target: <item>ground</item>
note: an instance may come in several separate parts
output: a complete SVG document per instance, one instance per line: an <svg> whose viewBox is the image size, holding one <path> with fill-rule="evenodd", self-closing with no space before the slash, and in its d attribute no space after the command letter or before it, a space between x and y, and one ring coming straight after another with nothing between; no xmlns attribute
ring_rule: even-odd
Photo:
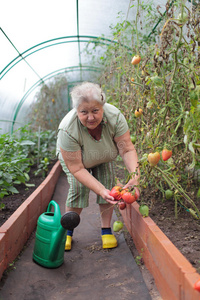
<svg viewBox="0 0 200 300"><path fill-rule="evenodd" d="M148 205L150 209L149 215L156 224L169 239L187 259L197 271L199 274L200 272L200 220L195 219L188 211L179 205L178 206L178 218L175 218L175 203L174 199L169 200L163 199L161 192L155 193L150 187L141 191L140 199L139 198L138 203L141 204L140 200L141 198L144 204ZM124 172L123 168L117 168L117 177L119 180L124 177ZM200 202L195 199L195 203L200 211ZM126 238L130 239L129 237Z"/></svg>
<svg viewBox="0 0 200 300"><path fill-rule="evenodd" d="M145 203L149 205L150 209L150 216L153 220L171 241L196 269L200 274L200 221L193 218L189 212L179 206L178 219L175 219L174 206L174 200L169 200L167 201L162 199L161 195L152 193L146 189L143 193L142 198L145 199ZM36 187L27 188L23 185L18 185L19 194L12 195L5 198L1 201L5 204L5 208L0 211L0 227L9 217L28 197L38 186L38 185L45 179L39 176L35 177L32 170L30 174L31 179L29 183L34 183ZM134 244L129 234L125 232L125 237L128 244L134 256L138 263L142 268L142 259L135 249ZM49 170L50 170L55 162L50 165Z"/></svg>

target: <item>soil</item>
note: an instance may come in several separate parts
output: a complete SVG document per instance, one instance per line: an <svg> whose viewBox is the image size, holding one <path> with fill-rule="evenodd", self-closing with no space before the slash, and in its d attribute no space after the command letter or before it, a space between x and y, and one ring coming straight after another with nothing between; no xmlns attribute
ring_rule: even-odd
<svg viewBox="0 0 200 300"><path fill-rule="evenodd" d="M155 194L150 189L146 189L141 194L141 199L145 199L145 204L149 205L150 211L149 215L151 218L171 241L196 269L199 274L200 272L200 220L193 219L192 215L180 206L178 208L178 218L176 219L174 210L175 204L173 200L164 200L159 193ZM27 188L25 185L21 185L17 186L19 193L5 197L2 202L5 204L5 208L0 211L0 227L12 214L29 196L41 183L45 179L41 176L35 176L34 173L35 168L32 168L29 175L31 179L28 181L36 186ZM144 268L142 258L142 254L139 254L136 249L133 241L128 232L124 231L126 241L132 253L142 272L144 271ZM151 290L153 287L152 277L149 277L146 283ZM117 175L118 179L123 178L124 174L118 170ZM52 167L55 163L55 160L49 166L49 173ZM148 277L147 271L143 274ZM155 297L154 299L159 299ZM140 201L138 201L139 205Z"/></svg>
<svg viewBox="0 0 200 300"><path fill-rule="evenodd" d="M185 208L179 205L177 208L178 214L176 219L175 214L175 203L174 199L167 200L163 198L162 194L158 192L151 191L151 187L149 187L140 192L140 199L136 201L140 204L144 204L148 205L149 209L149 216L176 247L187 259L200 275L200 220L195 219ZM121 183L123 182L124 174L124 168L116 168L117 177ZM129 249L133 248L134 252L135 252L133 244L129 235L125 237L127 239L127 243L132 245ZM196 199L193 200L200 211L200 201ZM138 256L138 254L133 253L134 257ZM196 183L195 184L196 191L198 189ZM141 261L138 263L142 263L142 259Z"/></svg>
<svg viewBox="0 0 200 300"><path fill-rule="evenodd" d="M0 226L8 219L23 202L30 196L33 192L42 182L45 178L40 174L39 173L36 177L33 173L37 170L37 166L33 166L30 171L29 175L30 179L28 183L29 184L34 184L34 186L32 187L26 187L24 184L16 185L16 189L17 189L19 193L17 194L10 195L0 200L0 205L1 203L5 204L5 207L1 210L0 211ZM47 176L56 162L57 161L52 161L48 166L48 171L45 176Z"/></svg>
<svg viewBox="0 0 200 300"><path fill-rule="evenodd" d="M175 218L175 205L174 200L162 200L162 198L158 196L154 198L153 195L147 195L145 202L151 207L150 212L150 216L151 218L165 234L170 240L188 260L196 269L199 274L200 272L200 220L194 219L190 213L185 209L178 205L178 216L179 217ZM200 207L198 204L198 210Z"/></svg>

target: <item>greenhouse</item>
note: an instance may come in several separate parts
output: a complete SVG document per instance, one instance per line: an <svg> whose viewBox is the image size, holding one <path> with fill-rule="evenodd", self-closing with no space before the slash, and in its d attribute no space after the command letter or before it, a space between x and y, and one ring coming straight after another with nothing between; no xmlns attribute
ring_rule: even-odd
<svg viewBox="0 0 200 300"><path fill-rule="evenodd" d="M67 292L73 299L86 299L95 292L94 286L97 286L95 299L199 299L200 285L200 54L200 0L194 0L103 0L39 1L11 0L1 4L0 17L0 43L1 47L0 70L0 222L0 272L1 278L0 299L8 299L8 288L18 275L13 269L13 277L9 278L9 268L14 262L31 236L36 248L30 250L34 261L42 265L36 254L38 230L38 223L42 214L54 215L61 210L61 221L64 239L60 236L65 251L59 250L58 244L48 247L45 253L52 247L50 257L61 256L62 266L57 269L60 263L44 263L44 273L39 277L33 260L27 270L37 273L38 282L49 276L48 286L53 280L52 268L56 268L58 283L69 284ZM84 278L77 274L80 264L68 266L70 260L74 262L83 249L83 264L94 287L86 289ZM100 270L95 262L111 259L112 270L106 269L101 283L97 283ZM31 300L31 288L35 284L28 280L23 294L19 283L14 300L25 294ZM69 226L66 213L82 215L74 228ZM64 288L53 288L52 299L65 299ZM125 262L124 281L118 275L114 281L113 272L118 273L116 259L121 267ZM143 264L156 284L151 288L144 278ZM87 245L88 238L83 238L88 230L92 238L100 230L100 247L98 238ZM86 250L91 254L90 261L95 271L87 270ZM118 260L128 246L131 251L131 258L127 253L127 261ZM82 209L87 207L89 199L96 204L96 197L100 212L93 205L82 213ZM38 292L38 299L48 299L42 293ZM63 282L61 273L70 274ZM104 280L107 275L109 282L106 289ZM140 275L134 273L133 269L140 269ZM67 239L71 248L66 250ZM46 233L40 240L47 239ZM138 290L133 283L138 282Z"/></svg>

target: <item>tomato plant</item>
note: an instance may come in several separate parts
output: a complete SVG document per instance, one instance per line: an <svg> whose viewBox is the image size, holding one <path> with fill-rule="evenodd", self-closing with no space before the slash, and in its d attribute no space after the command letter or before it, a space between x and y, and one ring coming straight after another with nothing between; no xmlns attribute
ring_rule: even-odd
<svg viewBox="0 0 200 300"><path fill-rule="evenodd" d="M152 4L138 2L136 17L128 22L123 19L115 26L111 27L113 38L116 42L104 47L105 51L101 58L104 68L99 77L99 81L106 92L108 102L120 108L128 123L131 133L136 137L135 146L138 153L141 172L140 179L141 193L143 187L150 189L152 194L160 192L165 200L165 190L168 189L174 192L173 198L175 202L175 217L178 203L185 208L192 208L199 217L200 212L195 202L193 191L198 189L198 177L200 166L200 71L199 31L200 27L200 12L192 3L189 8L184 1L178 1L171 5L160 20L160 10ZM140 54L141 62L135 60L133 53ZM154 30L149 31L150 24L158 26ZM138 109L135 114L135 107L142 110L142 118ZM140 16L148 21L144 23ZM130 61L137 64L133 67ZM94 55L93 49L90 54ZM98 47L94 46L96 52ZM146 32L149 32L147 37Z"/></svg>

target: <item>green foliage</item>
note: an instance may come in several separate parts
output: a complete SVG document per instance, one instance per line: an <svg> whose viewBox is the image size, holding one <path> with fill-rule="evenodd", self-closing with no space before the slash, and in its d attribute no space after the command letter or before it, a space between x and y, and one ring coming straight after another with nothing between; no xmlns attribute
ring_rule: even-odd
<svg viewBox="0 0 200 300"><path fill-rule="evenodd" d="M151 1L145 2L138 0L130 8L128 21L123 19L113 28L113 40L118 43L112 43L102 48L104 52L101 56L100 62L103 66L103 71L100 76L99 81L107 96L107 101L116 106L122 111L128 122L131 134L137 137L135 144L139 157L141 174L140 186L141 190L149 186L155 193L160 190L165 200L165 190L169 189L174 191L175 209L177 211L177 201L186 207L192 207L200 218L200 213L193 200L195 193L190 187L195 185L194 171L198 171L200 164L200 35L200 11L198 6L190 5L188 9L185 5L186 1L180 0L173 3L168 1L166 5L166 10L164 14L154 7ZM160 152L165 148L172 150L173 156L166 162L160 161L157 169L150 167L147 159L148 153L156 151ZM131 59L136 54L141 56L142 60L138 65L131 65ZM142 118L135 118L134 111L139 108L143 110ZM136 14L133 20L129 17L134 15L132 8ZM95 52L99 45L91 49ZM152 23L152 31L148 29Z"/></svg>
<svg viewBox="0 0 200 300"><path fill-rule="evenodd" d="M17 185L24 184L28 187L29 186L28 182L30 178L28 174L32 165L38 165L38 169L42 170L44 176L48 169L47 167L51 159L55 158L55 149L56 133L51 131L39 132L33 132L27 125L15 131L12 135L8 134L4 134L0 135L0 199L1 199L10 194L18 194ZM1 204L1 208L3 208L3 204Z"/></svg>
<svg viewBox="0 0 200 300"><path fill-rule="evenodd" d="M46 84L43 84L39 92L35 95L35 100L30 109L30 113L28 115L28 120L30 120L32 125L36 128L40 127L44 130L57 130L59 124L61 120L65 115L68 111L70 109L69 104L67 101L68 97L68 83L66 77L62 76L57 76Z"/></svg>

